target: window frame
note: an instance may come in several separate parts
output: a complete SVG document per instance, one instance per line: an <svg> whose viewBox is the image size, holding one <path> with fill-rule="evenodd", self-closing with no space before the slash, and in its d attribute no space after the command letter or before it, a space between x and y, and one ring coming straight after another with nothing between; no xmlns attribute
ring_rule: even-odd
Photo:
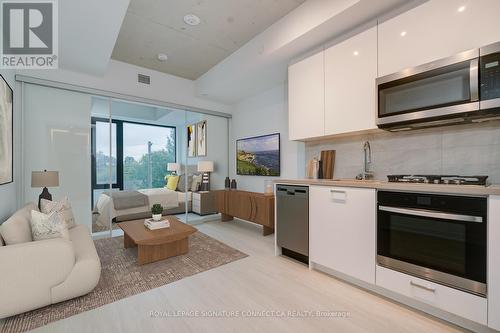
<svg viewBox="0 0 500 333"><path fill-rule="evenodd" d="M116 125L116 136L117 182L112 184L112 189L116 189L123 190L124 186L124 176L123 172L124 168L123 143L123 124L130 124L159 127L172 129L174 133L174 163L177 163L177 127L172 126L131 121L126 120L112 119L111 123ZM105 184L97 184L96 155L96 122L110 123L110 119L106 118L92 116L91 119L91 193L92 195L91 202L94 202L94 190L105 189L109 189L109 183Z"/></svg>

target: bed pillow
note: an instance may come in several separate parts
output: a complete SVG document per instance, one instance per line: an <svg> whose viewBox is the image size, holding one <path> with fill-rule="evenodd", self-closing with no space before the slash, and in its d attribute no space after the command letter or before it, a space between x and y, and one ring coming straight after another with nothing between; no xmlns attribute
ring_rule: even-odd
<svg viewBox="0 0 500 333"><path fill-rule="evenodd" d="M25 206L16 212L6 221L0 225L0 233L6 245L10 245L29 242L33 241L32 237L32 233L30 225L31 213L32 210L38 210L37 206L33 203L30 203Z"/></svg>
<svg viewBox="0 0 500 333"><path fill-rule="evenodd" d="M57 213L60 214L63 220L66 224L68 229L75 227L75 221L70 202L67 197L66 197L59 201L52 201L44 199L41 199L40 206L40 211L45 214Z"/></svg>
<svg viewBox="0 0 500 333"><path fill-rule="evenodd" d="M60 214L56 212L49 214L48 215L34 210L31 210L31 227L33 239L35 241L57 238L63 238L68 240L70 239L68 229L65 222Z"/></svg>
<svg viewBox="0 0 500 333"><path fill-rule="evenodd" d="M177 187L177 191L184 192L190 191L192 184L192 180L193 176L191 175L186 176L185 174L181 175L180 176L179 181ZM187 179L187 184L186 181L186 177Z"/></svg>
<svg viewBox="0 0 500 333"><path fill-rule="evenodd" d="M202 175L193 175L192 184L191 183L191 188L190 190L194 192L197 192L201 184L202 180Z"/></svg>
<svg viewBox="0 0 500 333"><path fill-rule="evenodd" d="M179 176L175 175L170 175L168 176L167 177L167 183L166 188L170 190L174 191L178 188L177 187L179 180Z"/></svg>

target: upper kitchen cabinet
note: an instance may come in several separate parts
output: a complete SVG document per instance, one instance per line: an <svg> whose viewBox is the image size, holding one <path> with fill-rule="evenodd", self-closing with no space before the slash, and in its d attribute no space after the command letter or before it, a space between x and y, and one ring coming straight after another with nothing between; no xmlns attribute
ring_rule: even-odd
<svg viewBox="0 0 500 333"><path fill-rule="evenodd" d="M315 137L319 137L324 135L324 112L325 108L324 99L325 90L324 79L324 53L320 52L299 62L292 65L288 68L288 89L289 111L289 140L302 140Z"/></svg>
<svg viewBox="0 0 500 333"><path fill-rule="evenodd" d="M380 76L388 75L406 68L412 67L453 55L462 51L480 47L500 40L500 21L497 16L500 11L500 1L496 0L431 0L419 6L379 25L378 38L379 65L378 70Z"/></svg>
<svg viewBox="0 0 500 333"><path fill-rule="evenodd" d="M330 48L325 51L325 135L330 135L367 130L376 128L375 118L376 106L376 87L375 82L377 75L377 29L374 27Z"/></svg>

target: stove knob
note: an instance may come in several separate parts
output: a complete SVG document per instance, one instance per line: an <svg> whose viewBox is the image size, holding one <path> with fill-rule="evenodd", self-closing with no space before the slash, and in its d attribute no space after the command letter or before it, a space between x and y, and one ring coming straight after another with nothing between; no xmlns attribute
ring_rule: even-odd
<svg viewBox="0 0 500 333"><path fill-rule="evenodd" d="M446 180L443 180L444 185L445 184L449 184L449 180L448 179L444 179Z"/></svg>
<svg viewBox="0 0 500 333"><path fill-rule="evenodd" d="M461 180L457 179L453 181L455 182L454 183L458 185L462 184L461 183Z"/></svg>
<svg viewBox="0 0 500 333"><path fill-rule="evenodd" d="M438 179L434 179L433 183L434 181L434 184L439 184L440 182L440 180Z"/></svg>

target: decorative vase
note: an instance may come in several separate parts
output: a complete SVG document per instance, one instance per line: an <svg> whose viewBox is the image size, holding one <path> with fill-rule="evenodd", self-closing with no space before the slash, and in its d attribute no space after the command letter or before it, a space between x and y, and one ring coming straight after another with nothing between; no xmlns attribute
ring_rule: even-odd
<svg viewBox="0 0 500 333"><path fill-rule="evenodd" d="M226 177L225 180L225 189L229 189L230 187L231 181L229 177Z"/></svg>
<svg viewBox="0 0 500 333"><path fill-rule="evenodd" d="M152 214L152 217L154 221L160 221L162 218L162 214Z"/></svg>
<svg viewBox="0 0 500 333"><path fill-rule="evenodd" d="M231 182L231 189L236 189L237 187L237 183L235 179L234 178Z"/></svg>

